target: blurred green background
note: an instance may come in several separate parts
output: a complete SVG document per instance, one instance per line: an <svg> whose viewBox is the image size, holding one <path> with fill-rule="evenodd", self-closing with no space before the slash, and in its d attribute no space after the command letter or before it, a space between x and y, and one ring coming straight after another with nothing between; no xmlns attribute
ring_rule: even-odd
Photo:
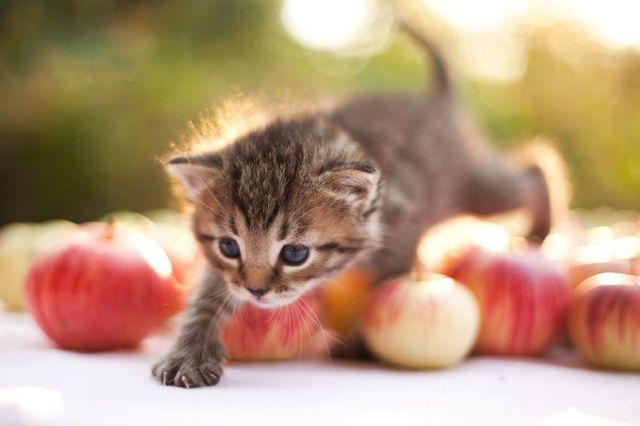
<svg viewBox="0 0 640 426"><path fill-rule="evenodd" d="M114 210L143 211L171 204L167 179L158 160L186 132L188 122L229 96L251 92L270 93L340 94L371 90L421 90L427 85L426 69L420 54L405 38L390 31L391 37L374 49L314 49L283 24L283 3L278 1L244 0L135 1L115 0L3 0L0 7L0 223L64 218L76 221L92 220ZM581 207L607 206L640 209L640 57L635 47L613 48L597 42L589 32L571 22L553 20L530 26L525 18L509 24L509 33L516 37L519 61L525 63L515 75L490 78L474 73L474 66L461 60L471 43L481 38L461 33L453 26L426 11L427 32L442 40L461 81L464 97L482 125L501 147L512 148L538 134L552 139L568 163L574 185L574 206ZM379 34L390 29L378 19L366 31ZM421 8L425 6L417 0L402 4ZM331 15L324 25L331 30Z"/></svg>

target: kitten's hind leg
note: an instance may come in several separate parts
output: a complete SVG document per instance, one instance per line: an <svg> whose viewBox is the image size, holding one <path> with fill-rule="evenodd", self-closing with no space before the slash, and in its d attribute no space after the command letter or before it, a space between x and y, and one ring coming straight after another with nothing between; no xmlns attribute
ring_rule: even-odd
<svg viewBox="0 0 640 426"><path fill-rule="evenodd" d="M532 221L532 226L527 237L531 242L540 242L547 236L551 229L553 218L553 200L550 183L546 172L541 165L532 163L518 167L511 167L501 161L495 160L485 163L470 176L464 188L464 203L468 212L479 216L489 216L517 209L523 208L530 214Z"/></svg>

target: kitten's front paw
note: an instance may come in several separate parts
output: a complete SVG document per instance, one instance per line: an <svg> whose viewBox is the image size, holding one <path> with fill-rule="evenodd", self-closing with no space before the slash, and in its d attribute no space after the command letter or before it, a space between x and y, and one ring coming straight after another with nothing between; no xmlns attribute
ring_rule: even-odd
<svg viewBox="0 0 640 426"><path fill-rule="evenodd" d="M170 353L163 359L153 366L152 371L153 377L160 381L163 385L190 388L195 387L212 386L218 383L223 372L220 362L222 361L221 357L213 355L202 357L195 356L192 352L175 351Z"/></svg>

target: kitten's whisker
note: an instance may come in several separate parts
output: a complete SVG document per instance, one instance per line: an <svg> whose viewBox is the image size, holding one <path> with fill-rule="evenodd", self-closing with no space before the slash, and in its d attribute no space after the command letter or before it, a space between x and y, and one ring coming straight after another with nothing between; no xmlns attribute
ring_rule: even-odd
<svg viewBox="0 0 640 426"><path fill-rule="evenodd" d="M302 319L308 338L313 343L314 336L309 328L309 327L305 318ZM296 309L298 310L299 316L307 317L308 319L308 316L304 310L304 309L303 305L300 305L296 304ZM331 358L330 353L328 353L329 358ZM325 346L326 348L326 343Z"/></svg>
<svg viewBox="0 0 640 426"><path fill-rule="evenodd" d="M332 360L331 353L327 339L328 334L330 337L330 333L326 332L319 319L313 310L308 304L307 302L302 299L300 299L302 303L300 306L309 319L314 322L322 336L322 340L325 350L327 356L330 361Z"/></svg>
<svg viewBox="0 0 640 426"><path fill-rule="evenodd" d="M306 307L307 312L311 315L315 322L326 337L328 337L332 340L342 345L346 346L346 343L334 336L324 328L319 318L311 306L305 301L302 298L301 300Z"/></svg>

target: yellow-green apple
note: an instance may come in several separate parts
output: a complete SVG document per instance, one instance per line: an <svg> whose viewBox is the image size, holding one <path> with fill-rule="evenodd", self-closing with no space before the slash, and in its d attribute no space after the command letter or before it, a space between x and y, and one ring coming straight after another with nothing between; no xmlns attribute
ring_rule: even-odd
<svg viewBox="0 0 640 426"><path fill-rule="evenodd" d="M395 279L384 284L374 292L366 308L362 323L362 331L366 344L376 357L396 366L416 369L439 368L450 366L463 359L473 347L477 336L479 325L479 312L477 304L472 295L467 289L450 278L437 274L427 274L418 279L407 277Z"/></svg>
<svg viewBox="0 0 640 426"><path fill-rule="evenodd" d="M458 258L449 262L447 274L464 284L474 295L479 303L481 315L481 327L475 349L477 353L505 355L539 355L548 350L563 330L571 293L569 284L553 263L542 256L538 250L528 249L519 253L509 252L495 252L479 247L471 247Z"/></svg>
<svg viewBox="0 0 640 426"><path fill-rule="evenodd" d="M319 348L323 337L321 324L322 312L320 297L316 292L309 292L291 304L275 308L268 309L256 306L250 303L246 303L237 308L226 322L221 331L221 338L229 359L240 361L271 361L297 358L310 353Z"/></svg>
<svg viewBox="0 0 640 426"><path fill-rule="evenodd" d="M367 302L371 286L372 276L367 270L353 268L345 270L336 277L323 284L322 289L325 316L324 323L325 327L340 340L346 339L356 331L358 324Z"/></svg>
<svg viewBox="0 0 640 426"><path fill-rule="evenodd" d="M115 223L93 223L81 226L64 242L42 253L34 262L28 274L26 288L28 306L37 323L49 338L62 348L81 350L106 350L134 345L185 304L185 292L183 287L174 277L170 260L159 244L147 236L124 225Z"/></svg>
<svg viewBox="0 0 640 426"><path fill-rule="evenodd" d="M15 310L21 310L25 309L24 292L24 287L26 275L34 257L39 253L55 244L75 227L73 223L61 220L55 220L39 224L17 223L6 226L0 233L0 299L4 302L8 309Z"/></svg>
<svg viewBox="0 0 640 426"><path fill-rule="evenodd" d="M630 370L640 370L640 277L631 275L612 273L602 273L587 279L576 289L570 311L568 325L569 336L573 344L584 357L593 364L608 368Z"/></svg>

